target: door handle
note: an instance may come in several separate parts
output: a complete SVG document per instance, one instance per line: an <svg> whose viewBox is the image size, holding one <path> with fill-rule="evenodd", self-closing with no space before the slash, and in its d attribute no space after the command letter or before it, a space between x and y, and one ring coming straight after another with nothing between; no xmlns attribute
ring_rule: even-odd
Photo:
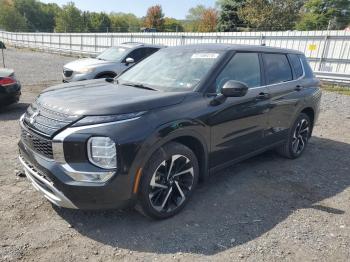
<svg viewBox="0 0 350 262"><path fill-rule="evenodd" d="M265 100L270 98L270 94L268 93L266 93L262 92L261 94L260 92L256 98L258 100Z"/></svg>
<svg viewBox="0 0 350 262"><path fill-rule="evenodd" d="M303 86L299 85L298 84L295 88L295 91L301 91L303 88Z"/></svg>

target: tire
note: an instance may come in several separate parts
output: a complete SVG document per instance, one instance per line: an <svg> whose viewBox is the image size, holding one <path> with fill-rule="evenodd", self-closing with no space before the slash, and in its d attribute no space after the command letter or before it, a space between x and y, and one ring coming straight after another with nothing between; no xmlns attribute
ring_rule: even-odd
<svg viewBox="0 0 350 262"><path fill-rule="evenodd" d="M157 150L149 159L143 171L138 198L139 202L137 208L142 214L155 219L163 219L171 217L180 212L186 205L197 185L199 176L199 168L197 159L194 153L187 147L178 143L170 142Z"/></svg>
<svg viewBox="0 0 350 262"><path fill-rule="evenodd" d="M311 136L312 124L309 116L304 113L301 113L294 123L292 128L291 128L289 133L288 138L284 144L277 149L277 152L281 155L287 158L294 159L300 157L307 147L308 141Z"/></svg>

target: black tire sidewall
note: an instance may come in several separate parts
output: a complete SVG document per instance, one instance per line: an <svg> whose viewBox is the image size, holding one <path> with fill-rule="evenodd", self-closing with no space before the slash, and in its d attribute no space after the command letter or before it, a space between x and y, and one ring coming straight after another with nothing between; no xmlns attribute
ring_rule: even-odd
<svg viewBox="0 0 350 262"><path fill-rule="evenodd" d="M294 123L288 138L288 148L289 154L291 157L292 158L297 158L301 156L304 152L306 150L311 133L311 122L309 117L307 114L301 113L298 117ZM310 128L309 132L309 136L307 141L303 150L299 153L298 154L293 152L292 145L293 135L298 124L302 119L306 119L308 122L309 128Z"/></svg>
<svg viewBox="0 0 350 262"><path fill-rule="evenodd" d="M159 219L164 219L173 216L181 211L186 205L197 185L199 176L199 167L197 158L191 149L181 144L173 142L170 142L160 148L151 156L142 172L142 177L140 183L140 188L138 196L139 203L141 207L144 214L152 218ZM173 155L177 154L185 155L192 163L194 170L194 179L192 188L182 205L170 212L165 213L155 210L152 206L149 199L150 182L155 171L161 163L165 160L169 159Z"/></svg>

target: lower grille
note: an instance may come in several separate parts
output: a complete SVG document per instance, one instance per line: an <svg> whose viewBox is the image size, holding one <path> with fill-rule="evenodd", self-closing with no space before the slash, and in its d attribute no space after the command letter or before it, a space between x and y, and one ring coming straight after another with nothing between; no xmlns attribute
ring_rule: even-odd
<svg viewBox="0 0 350 262"><path fill-rule="evenodd" d="M41 137L32 133L31 132L26 130L22 127L21 132L21 139L23 143L35 152L47 158L53 159L52 141Z"/></svg>
<svg viewBox="0 0 350 262"><path fill-rule="evenodd" d="M44 195L49 201L58 206L69 208L77 209L77 208L62 192L57 189L54 185L47 177L40 173L29 163L21 156L20 155L19 159L24 168L26 175L26 176L31 183L34 187L36 189L42 193L44 194Z"/></svg>

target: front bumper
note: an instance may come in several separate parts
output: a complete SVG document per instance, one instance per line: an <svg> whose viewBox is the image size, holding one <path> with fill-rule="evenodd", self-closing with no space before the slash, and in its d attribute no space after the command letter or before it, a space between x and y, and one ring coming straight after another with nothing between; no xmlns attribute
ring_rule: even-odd
<svg viewBox="0 0 350 262"><path fill-rule="evenodd" d="M117 174L108 181L104 183L95 183L79 182L74 180L67 174L67 170L60 164L51 159L48 159L34 152L21 141L19 143L20 161L31 184L44 195L44 197L54 204L61 207L87 210L98 209L112 209L128 207L133 205L134 203L130 178L128 175L121 175Z"/></svg>
<svg viewBox="0 0 350 262"><path fill-rule="evenodd" d="M30 181L34 188L43 194L45 198L46 198L51 202L56 205L59 206L66 208L77 209L77 208L62 192L55 188L54 184L48 180L45 176L41 175L35 168L25 161L25 159L21 156L20 155L19 159L24 169L27 179Z"/></svg>
<svg viewBox="0 0 350 262"><path fill-rule="evenodd" d="M73 72L73 73L70 77L66 77L63 73L62 76L62 82L66 83L73 82L77 81L90 80L95 78L95 73L81 73Z"/></svg>
<svg viewBox="0 0 350 262"><path fill-rule="evenodd" d="M141 160L135 158L142 142L147 135L148 131L152 130L152 125L141 129L139 124L144 122L137 120L141 117L132 119L100 124L77 127L66 127L51 139L44 139L54 143L51 146L41 142L41 136L26 126L21 117L21 128L25 131L18 144L22 164L27 173L29 172L29 177L36 178L31 171L34 170L39 176L39 181L34 180L46 190L39 190L53 203L60 206L69 207L73 206L79 209L108 209L121 208L133 205L136 199L136 194L134 191L135 175L138 169L141 165ZM114 170L107 171L91 164L87 157L87 140L93 136L107 136L116 142L117 146L118 163L118 167ZM78 181L73 178L80 174L84 175L99 174L105 172L115 172L108 181ZM67 200L73 205L61 204L64 201L58 201L55 197ZM40 184L40 178L46 179L48 183ZM47 194L47 190L50 193L55 192L54 196ZM33 134L33 137L27 135L27 133ZM51 154L45 153L52 150Z"/></svg>

